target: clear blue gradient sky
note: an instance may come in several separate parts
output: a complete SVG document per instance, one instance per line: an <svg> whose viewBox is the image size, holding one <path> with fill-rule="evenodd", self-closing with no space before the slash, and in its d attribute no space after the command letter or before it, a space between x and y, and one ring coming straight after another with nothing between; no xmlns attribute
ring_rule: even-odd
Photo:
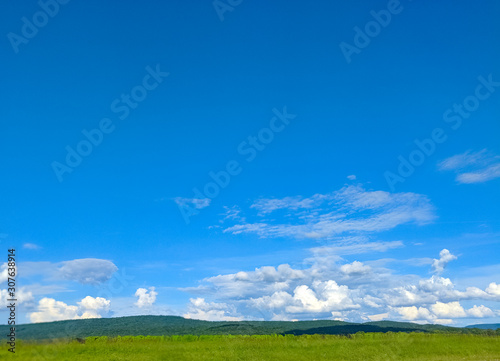
<svg viewBox="0 0 500 361"><path fill-rule="evenodd" d="M6 256L8 248L16 247L21 323L84 317L107 317L138 314L173 314L202 319L340 319L356 321L387 319L460 325L500 322L500 206L500 86L499 3L493 0L476 3L461 1L318 1L310 3L283 1L148 1L86 1L43 1L6 2L0 5L1 60L0 155L0 244ZM94 146L87 140L84 131L93 133ZM2 291L7 288L2 267ZM219 186L210 175L219 174Z"/></svg>

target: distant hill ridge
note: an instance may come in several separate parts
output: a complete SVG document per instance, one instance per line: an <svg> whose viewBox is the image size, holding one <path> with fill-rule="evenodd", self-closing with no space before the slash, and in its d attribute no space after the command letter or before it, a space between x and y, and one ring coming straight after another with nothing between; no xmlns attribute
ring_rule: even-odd
<svg viewBox="0 0 500 361"><path fill-rule="evenodd" d="M326 320L292 322L288 321L207 321L188 319L176 316L132 316L126 317L59 321L46 323L16 325L16 331L18 339L31 340L66 338L81 338L93 336L127 336L149 335L153 336L166 335L222 335L226 334L241 335L286 334L353 334L361 331L366 332L435 332L458 333L483 333L492 331L478 330L486 325L467 326L469 328L458 328L439 325L423 325L411 323L384 321L361 323L354 323ZM0 325L0 335L7 335L10 326Z"/></svg>
<svg viewBox="0 0 500 361"><path fill-rule="evenodd" d="M473 328L486 329L490 329L495 330L500 328L500 323L496 323L498 324L479 324L466 326L466 328Z"/></svg>

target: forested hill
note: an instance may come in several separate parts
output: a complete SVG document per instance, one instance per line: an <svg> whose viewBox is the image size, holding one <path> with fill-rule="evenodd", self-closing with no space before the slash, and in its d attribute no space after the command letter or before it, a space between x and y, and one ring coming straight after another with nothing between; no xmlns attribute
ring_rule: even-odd
<svg viewBox="0 0 500 361"><path fill-rule="evenodd" d="M466 328L470 328L487 329L491 329L493 330L500 329L500 324L498 323L496 324L479 324L466 326Z"/></svg>
<svg viewBox="0 0 500 361"><path fill-rule="evenodd" d="M169 335L219 335L223 334L246 335L273 334L353 334L361 331L366 332L435 332L458 333L478 333L493 332L469 328L456 328L437 325L424 325L386 321L364 323L360 324L326 320L293 322L277 321L214 322L188 319L174 316L133 316L129 317L73 320L44 323L17 325L16 330L17 338L26 340L30 339L83 338L91 336L106 336ZM10 327L3 324L0 328L0 334L6 336Z"/></svg>

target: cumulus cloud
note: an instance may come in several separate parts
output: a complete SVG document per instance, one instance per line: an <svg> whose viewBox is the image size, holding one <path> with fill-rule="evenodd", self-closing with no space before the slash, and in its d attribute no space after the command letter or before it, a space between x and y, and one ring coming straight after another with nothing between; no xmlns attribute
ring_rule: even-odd
<svg viewBox="0 0 500 361"><path fill-rule="evenodd" d="M311 289L306 285L301 285L294 290L293 303L284 309L290 313L322 313L350 309L355 308L359 308L359 305L356 305L350 297L350 291L348 287L344 285L339 285L333 280L329 280L324 282L318 281L314 281Z"/></svg>
<svg viewBox="0 0 500 361"><path fill-rule="evenodd" d="M476 305L466 311L458 301L457 301L445 303L441 302L437 302L426 307L420 307L412 306L391 308L391 314L398 314L402 320L411 321L423 322L440 323L444 324L451 323L453 319L462 318L475 318L494 317L495 313L489 308L483 305L478 306Z"/></svg>
<svg viewBox="0 0 500 361"><path fill-rule="evenodd" d="M135 304L135 305L140 308L145 308L150 307L155 303L156 299L156 296L159 294L155 291L155 287L150 287L149 290L144 288L140 288L135 292L135 296L139 298Z"/></svg>
<svg viewBox="0 0 500 361"><path fill-rule="evenodd" d="M481 306L474 305L471 309L467 310L467 314L471 317L478 318L490 317L494 317L495 313L489 308L484 306L485 305L479 305Z"/></svg>
<svg viewBox="0 0 500 361"><path fill-rule="evenodd" d="M390 289L385 291L384 298L388 305L395 306L405 306L415 304L429 304L438 301L447 302L455 300L468 300L475 299L494 300L495 296L488 295L486 292L476 287L467 287L464 291L456 290L454 285L449 278L444 278L435 275L428 279L421 279L415 283Z"/></svg>
<svg viewBox="0 0 500 361"><path fill-rule="evenodd" d="M293 317L299 314L310 314L340 317L339 311L359 308L360 306L355 304L351 298L350 291L348 287L344 285L339 285L333 280L323 282L319 281L314 281L310 288L308 285L301 285L295 288L292 294L284 291L278 291L269 296L265 296L251 299L250 302L251 306L261 310L267 310L273 312L274 316L285 313L289 315L289 317Z"/></svg>
<svg viewBox="0 0 500 361"><path fill-rule="evenodd" d="M434 259L432 265L433 272L437 274L441 274L444 270L448 263L452 261L457 259L457 257L449 252L449 250L445 249L444 249L439 253L440 258L438 259Z"/></svg>
<svg viewBox="0 0 500 361"><path fill-rule="evenodd" d="M314 251L313 257L307 258L308 267L297 269L287 264L276 267L269 266L257 268L253 271L243 271L206 278L200 286L184 289L184 291L204 296L191 303L190 317L206 319L224 319L224 317L240 317L244 314L251 319L281 320L306 319L341 319L353 322L382 319L439 323L445 324L461 318L491 317L497 312L479 304L466 311L459 301L479 300L492 301L500 300L500 286L492 282L485 290L475 287L457 289L450 279L435 275L426 279L415 275L404 275L394 274L391 270L378 266L376 262L365 263L357 261L347 262L340 256ZM450 254L442 251L439 259L450 259ZM199 311L194 310L193 302L200 305ZM213 302L205 301L209 296Z"/></svg>
<svg viewBox="0 0 500 361"><path fill-rule="evenodd" d="M17 290L16 294L17 304L20 305L31 306L34 300L32 292L27 290L26 287L22 287ZM7 300L12 298L9 293L8 289L0 289L0 310L5 311L10 302Z"/></svg>
<svg viewBox="0 0 500 361"><path fill-rule="evenodd" d="M43 298L39 301L37 311L33 312L29 315L31 322L36 323L75 319L100 318L109 311L110 301L100 297L95 298L88 296L78 302L78 306L70 305L52 298Z"/></svg>
<svg viewBox="0 0 500 361"><path fill-rule="evenodd" d="M437 302L430 307L432 311L437 317L442 318L454 318L465 317L466 313L462 306L456 301L454 302L445 303L441 302Z"/></svg>
<svg viewBox="0 0 500 361"><path fill-rule="evenodd" d="M371 271L371 267L363 264L362 262L354 261L353 263L349 264L342 265L340 268L340 271L345 274L354 276L357 275L361 275L369 273Z"/></svg>
<svg viewBox="0 0 500 361"><path fill-rule="evenodd" d="M188 307L188 312L182 316L191 319L196 319L210 321L239 321L244 318L241 316L231 316L231 314L235 313L235 307L224 303L206 302L204 298L191 298Z"/></svg>
<svg viewBox="0 0 500 361"><path fill-rule="evenodd" d="M496 282L491 282L487 288L486 287L486 292L491 295L496 296L500 296L500 285L495 283Z"/></svg>
<svg viewBox="0 0 500 361"><path fill-rule="evenodd" d="M331 239L336 236L347 233L385 231L407 223L425 224L435 219L434 209L427 197L419 194L411 193L391 193L383 191L368 191L359 185L351 185L334 192L326 194L316 194L308 198L298 196L272 199L259 199L249 207L257 211L254 222L239 222L224 229L224 232L233 234L254 233L261 237L286 237ZM277 221L271 221L265 217L278 211L283 212L288 223Z"/></svg>
<svg viewBox="0 0 500 361"><path fill-rule="evenodd" d="M79 302L78 303L82 309L87 310L95 311L104 309L108 309L110 304L110 301L100 297L94 298L90 296L87 296Z"/></svg>
<svg viewBox="0 0 500 361"><path fill-rule="evenodd" d="M424 307L409 306L407 307L397 307L392 310L400 315L403 320L413 321L422 320L430 320L434 318L428 309Z"/></svg>
<svg viewBox="0 0 500 361"><path fill-rule="evenodd" d="M110 279L112 276L118 269L111 261L99 259L88 258L86 259L77 259L70 261L64 261L57 269L57 276L64 279L78 282L84 284L97 284L102 283Z"/></svg>
<svg viewBox="0 0 500 361"><path fill-rule="evenodd" d="M234 274L219 275L207 278L203 281L206 285L193 288L185 288L184 290L189 292L204 293L209 293L218 292L225 297L229 298L246 297L252 297L260 295L262 292L269 293L290 288L290 285L305 277L304 271L291 268L289 264L282 264L277 267L267 266L257 268L253 271L247 272L241 271Z"/></svg>
<svg viewBox="0 0 500 361"><path fill-rule="evenodd" d="M8 275L8 268L9 268L7 263L3 263L0 267L0 283L5 284L3 283L7 282L9 276Z"/></svg>
<svg viewBox="0 0 500 361"><path fill-rule="evenodd" d="M500 157L493 154L484 149L477 152L467 151L464 153L453 156L444 160L438 164L438 169L445 171L453 171L457 174L456 177L457 182L462 184L481 183L500 177Z"/></svg>
<svg viewBox="0 0 500 361"><path fill-rule="evenodd" d="M16 289L16 297L18 305L23 305L29 307L33 305L34 299L32 291L28 291L26 287L20 287ZM13 298L12 297L8 289L0 289L0 311L5 311L10 302L6 300ZM8 263L3 263L0 267L0 284L6 285L9 277L8 270Z"/></svg>

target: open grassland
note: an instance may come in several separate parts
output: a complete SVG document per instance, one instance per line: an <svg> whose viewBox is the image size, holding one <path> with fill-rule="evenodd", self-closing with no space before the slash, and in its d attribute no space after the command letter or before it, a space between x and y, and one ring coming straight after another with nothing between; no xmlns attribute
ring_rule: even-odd
<svg viewBox="0 0 500 361"><path fill-rule="evenodd" d="M438 361L455 360L500 360L500 336L445 334L407 333L360 333L349 336L319 335L287 336L266 335L250 336L146 336L133 336L111 338L103 337L90 337L84 340L45 342L18 342L15 355L7 352L6 347L0 354L0 359L38 360L70 360L74 361L103 360L133 360L137 361L148 360L203 361L232 360L314 361L323 360L357 360L361 361L374 360L433 360Z"/></svg>

